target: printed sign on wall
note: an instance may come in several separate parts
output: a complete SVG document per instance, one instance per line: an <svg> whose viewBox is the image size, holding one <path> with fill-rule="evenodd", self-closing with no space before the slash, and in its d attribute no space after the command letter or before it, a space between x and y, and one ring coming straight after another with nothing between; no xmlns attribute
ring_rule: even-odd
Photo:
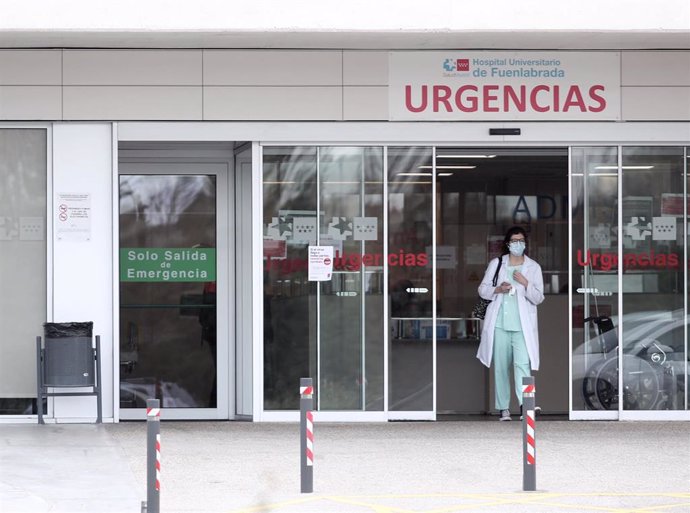
<svg viewBox="0 0 690 513"><path fill-rule="evenodd" d="M392 121L471 120L620 120L620 54L616 52L515 52L419 51L415 52L389 52L389 114Z"/></svg>
<svg viewBox="0 0 690 513"><path fill-rule="evenodd" d="M90 193L58 193L56 197L56 205L55 233L57 241L91 241L91 197Z"/></svg>

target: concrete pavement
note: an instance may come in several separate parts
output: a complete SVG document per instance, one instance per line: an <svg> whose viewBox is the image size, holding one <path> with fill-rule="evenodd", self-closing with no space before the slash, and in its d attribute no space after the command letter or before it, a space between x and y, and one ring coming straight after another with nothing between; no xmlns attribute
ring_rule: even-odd
<svg viewBox="0 0 690 513"><path fill-rule="evenodd" d="M257 424L238 422L162 422L162 513L205 512L347 513L370 512L382 513L475 511L500 512L608 511L615 512L690 512L690 422L590 422L540 421L537 427L537 492L522 493L521 422L501 423L492 418L484 422L461 422L362 424L316 424L315 434L314 494L299 494L299 430L297 424ZM0 425L0 510L4 513L43 512L138 512L145 495L145 422L132 422L113 425Z"/></svg>

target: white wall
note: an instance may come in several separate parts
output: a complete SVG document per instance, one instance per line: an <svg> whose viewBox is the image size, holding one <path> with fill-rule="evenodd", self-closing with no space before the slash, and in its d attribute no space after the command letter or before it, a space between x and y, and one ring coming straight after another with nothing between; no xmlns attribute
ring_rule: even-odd
<svg viewBox="0 0 690 513"><path fill-rule="evenodd" d="M0 120L128 120L290 121L388 121L388 51L314 50L67 50L0 50ZM621 56L622 121L667 121L690 120L690 51L622 51Z"/></svg>
<svg viewBox="0 0 690 513"><path fill-rule="evenodd" d="M494 0L490 4L479 2L459 2L455 0L381 0L374 2L366 0L302 0L298 2L281 0L255 0L251 2L229 2L225 0L205 0L201 4L182 0L122 0L107 3L84 0L64 0L60 2L45 0L4 0L3 15L0 19L0 29L69 30L209 30L218 33L229 30L275 31L288 30L294 32L311 29L324 30L365 30L450 31L491 29L516 31L529 29L558 30L590 29L608 31L645 30L688 30L690 6L686 0L658 0L652 4L645 0L627 0L623 3L597 0L573 0L559 3L557 8L548 0Z"/></svg>
<svg viewBox="0 0 690 513"><path fill-rule="evenodd" d="M622 52L621 80L622 90L622 108L625 120L690 120L690 52L671 52L651 51L649 52Z"/></svg>
<svg viewBox="0 0 690 513"><path fill-rule="evenodd" d="M53 130L53 215L56 216L58 194L71 193L84 193L90 195L91 206L90 229L90 241L58 240L58 228L53 231L53 256L54 272L53 295L53 322L94 321L94 334L101 336L103 399L103 420L113 419L113 250L112 187L113 173L112 150L112 130L109 124L55 124ZM54 416L60 421L79 420L96 418L96 397L56 397L54 401Z"/></svg>

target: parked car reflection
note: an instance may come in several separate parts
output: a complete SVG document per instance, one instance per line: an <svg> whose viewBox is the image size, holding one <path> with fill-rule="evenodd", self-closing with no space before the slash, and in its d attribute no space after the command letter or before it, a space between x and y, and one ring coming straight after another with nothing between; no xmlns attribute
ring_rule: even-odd
<svg viewBox="0 0 690 513"><path fill-rule="evenodd" d="M624 316L622 354L623 410L684 410L686 364L684 315L682 310L671 312L641 312ZM618 331L616 319L612 319L607 332L605 325L598 335L576 348L573 353L573 377L576 388L581 393L586 409L597 410L617 410L619 406L619 373L621 369L618 351ZM594 318L588 321L598 326L606 323L605 318Z"/></svg>
<svg viewBox="0 0 690 513"><path fill-rule="evenodd" d="M156 383L149 379L141 379L133 378L127 381L121 381L120 388L121 406L131 408L146 408L146 401L157 397L161 398L161 407L168 408L196 408L205 406L199 404L190 393L178 384L166 381Z"/></svg>

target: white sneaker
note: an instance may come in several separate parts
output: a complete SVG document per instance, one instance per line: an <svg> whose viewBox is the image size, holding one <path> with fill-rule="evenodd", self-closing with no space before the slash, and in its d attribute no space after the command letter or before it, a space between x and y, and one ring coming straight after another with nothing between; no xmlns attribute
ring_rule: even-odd
<svg viewBox="0 0 690 513"><path fill-rule="evenodd" d="M502 421L511 421L511 417L510 412L508 409L503 409L505 410L501 410L499 420Z"/></svg>
<svg viewBox="0 0 690 513"><path fill-rule="evenodd" d="M535 415L535 416L541 412L541 407L539 406L535 406L535 411L534 409ZM522 411L522 404L520 407L521 412L520 417L521 422L524 419Z"/></svg>

